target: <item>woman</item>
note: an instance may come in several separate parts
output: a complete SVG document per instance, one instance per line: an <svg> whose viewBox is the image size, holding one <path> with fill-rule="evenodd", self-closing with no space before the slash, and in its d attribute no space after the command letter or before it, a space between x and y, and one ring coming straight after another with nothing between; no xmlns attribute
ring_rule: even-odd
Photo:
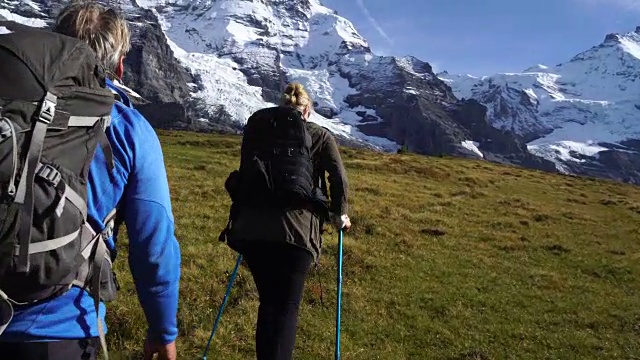
<svg viewBox="0 0 640 360"><path fill-rule="evenodd" d="M256 351L258 360L291 360L295 342L299 307L308 271L312 263L319 260L321 244L321 228L322 218L317 199L305 203L283 200L283 190L274 190L286 183L296 182L288 194L296 194L306 191L312 185L314 195L323 188L325 171L328 175L331 199L329 209L332 221L338 229L348 230L351 226L347 211L347 179L336 142L331 134L325 129L308 121L311 113L311 100L301 83L293 83L288 85L282 97L281 105L259 110L250 117L244 130L239 178L240 186L234 199L234 207L228 242L230 247L242 254L256 283L260 301L256 331ZM306 146L301 142L294 141L298 135L306 139ZM288 169L281 172L286 175L276 174L279 169ZM276 159L275 154L288 153ZM260 192L271 192L264 196ZM277 136L290 138L283 140Z"/></svg>

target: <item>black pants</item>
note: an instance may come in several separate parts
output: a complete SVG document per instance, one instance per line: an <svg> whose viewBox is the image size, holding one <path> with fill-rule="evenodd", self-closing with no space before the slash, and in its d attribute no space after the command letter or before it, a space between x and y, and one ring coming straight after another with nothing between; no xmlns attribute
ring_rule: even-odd
<svg viewBox="0 0 640 360"><path fill-rule="evenodd" d="M259 295L260 302L255 336L257 360L290 360L294 349L298 319L298 311L302 296L305 280L313 258L311 254L305 250L288 244L263 244L244 251L243 255L254 279Z"/></svg>
<svg viewBox="0 0 640 360"><path fill-rule="evenodd" d="M0 359L14 360L93 360L97 359L97 353L100 346L99 337L79 340L68 340L45 342L0 342Z"/></svg>

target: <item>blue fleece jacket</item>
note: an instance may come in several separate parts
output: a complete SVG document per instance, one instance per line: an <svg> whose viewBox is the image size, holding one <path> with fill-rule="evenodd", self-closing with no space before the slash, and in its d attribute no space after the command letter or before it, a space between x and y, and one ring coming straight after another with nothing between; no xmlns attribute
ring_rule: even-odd
<svg viewBox="0 0 640 360"><path fill-rule="evenodd" d="M89 172L88 201L88 221L100 229L104 228L103 220L120 200L120 211L128 232L129 244L129 264L139 299L149 324L148 333L151 339L164 343L173 342L177 336L177 315L180 269L180 248L174 234L174 225L168 184L161 147L157 135L146 119L133 107L124 92L108 80L108 87L119 94L123 101L115 103L112 113L112 122L106 133L112 147L115 165L113 178L108 175L104 153L98 148ZM18 308L10 324L0 337L0 341L47 341L61 339L74 339L98 336L96 315L93 300L88 293L78 287L72 287L68 292L47 302L27 308ZM114 252L117 233L107 243L109 249ZM104 324L105 306L100 303L100 315Z"/></svg>

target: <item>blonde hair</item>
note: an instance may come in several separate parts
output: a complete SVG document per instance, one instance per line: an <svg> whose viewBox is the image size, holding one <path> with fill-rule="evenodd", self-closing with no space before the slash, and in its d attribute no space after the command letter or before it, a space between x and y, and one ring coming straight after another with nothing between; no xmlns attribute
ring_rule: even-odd
<svg viewBox="0 0 640 360"><path fill-rule="evenodd" d="M130 32L126 20L122 14L111 8L106 7L94 1L74 1L59 13L53 31L83 40L89 44L96 54L98 59L108 73L113 74L119 65L121 59L130 49Z"/></svg>
<svg viewBox="0 0 640 360"><path fill-rule="evenodd" d="M302 84L296 82L288 84L281 98L282 105L286 106L290 106L299 110L303 112L306 107L311 105L311 99Z"/></svg>

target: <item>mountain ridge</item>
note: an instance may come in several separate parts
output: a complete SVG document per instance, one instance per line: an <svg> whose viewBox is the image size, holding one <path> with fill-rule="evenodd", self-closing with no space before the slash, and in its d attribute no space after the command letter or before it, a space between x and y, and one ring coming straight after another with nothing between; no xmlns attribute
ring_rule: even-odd
<svg viewBox="0 0 640 360"><path fill-rule="evenodd" d="M489 76L454 75L444 72L437 75L449 84L458 97L475 99L488 107L488 120L494 126L522 136L531 152L554 162L560 172L604 177L640 185L640 154L636 144L640 136L640 95L640 26L632 32L607 34L602 42L574 56L567 61L551 67L540 65L533 66L520 73L501 73Z"/></svg>
<svg viewBox="0 0 640 360"><path fill-rule="evenodd" d="M144 7L152 9L158 16L165 32L172 42L176 57L209 83L200 94L195 94L208 104L223 106L229 96L228 89L239 85L251 91L233 91L244 95L243 99L232 99L243 106L225 107L231 119L246 119L250 113L264 106L274 105L287 81L299 81L305 84L315 102L316 113L312 120L328 128L339 137L363 141L381 150L394 151L403 145L413 151L427 155L448 154L477 157L480 152L473 143L481 147L488 142L480 137L489 132L475 125L473 131L452 120L457 108L466 108L434 74L430 65L414 57L384 57L373 54L368 43L355 29L349 21L314 0L300 1L272 1L269 5L253 2L238 3L227 1L210 2L195 15L180 7L170 6L171 2L163 2L161 8L153 1L139 3ZM503 146L489 146L484 151L489 153L493 149L511 149L516 153L480 154L480 157L553 171L553 165L531 154L508 134L499 133L493 140ZM218 30L213 40L208 39L200 28ZM482 119L470 121L477 124L484 124L484 114L475 110L471 115ZM202 17L217 18L217 23L206 22L197 25ZM220 27L233 34L231 38L220 35ZM212 75L210 63L220 63ZM244 83L240 75L234 76L235 68L247 79ZM289 15L274 19L272 13ZM226 65L234 71L221 72ZM212 82L230 84L216 87ZM404 115L400 119L396 114L409 114L409 119ZM176 2L181 6L189 2ZM224 88L224 93L214 91Z"/></svg>
<svg viewBox="0 0 640 360"><path fill-rule="evenodd" d="M257 1L202 0L134 1L120 0L117 5L124 8L134 31L132 55L127 57L125 84L141 93L149 102L139 107L156 127L209 131L241 132L243 124L252 112L262 107L275 105L286 82L297 81L304 83L316 103L312 120L331 130L342 144L367 147L383 151L396 151L402 147L423 155L445 154L482 159L551 171L600 176L634 182L636 173L624 174L608 168L622 167L627 171L634 158L619 150L627 148L624 141L609 139L588 143L567 139L548 144L531 143L549 135L559 136L559 121L552 116L563 113L591 126L599 126L597 120L607 114L610 102L599 99L570 96L571 82L563 82L546 66L534 66L520 78L526 84L514 83L511 75L503 74L484 79L499 94L463 92L458 79L434 74L430 64L412 56L400 57L378 56L350 22L316 0L272 1L268 3ZM45 1L14 0L0 8L9 13L18 8L23 16L50 23L55 8L64 2L55 0ZM555 95L563 105L545 110ZM468 77L466 87L471 89L478 80ZM616 152L609 160L600 147ZM604 142L614 144L615 150L603 146ZM610 43L617 39L613 36L608 36Z"/></svg>

